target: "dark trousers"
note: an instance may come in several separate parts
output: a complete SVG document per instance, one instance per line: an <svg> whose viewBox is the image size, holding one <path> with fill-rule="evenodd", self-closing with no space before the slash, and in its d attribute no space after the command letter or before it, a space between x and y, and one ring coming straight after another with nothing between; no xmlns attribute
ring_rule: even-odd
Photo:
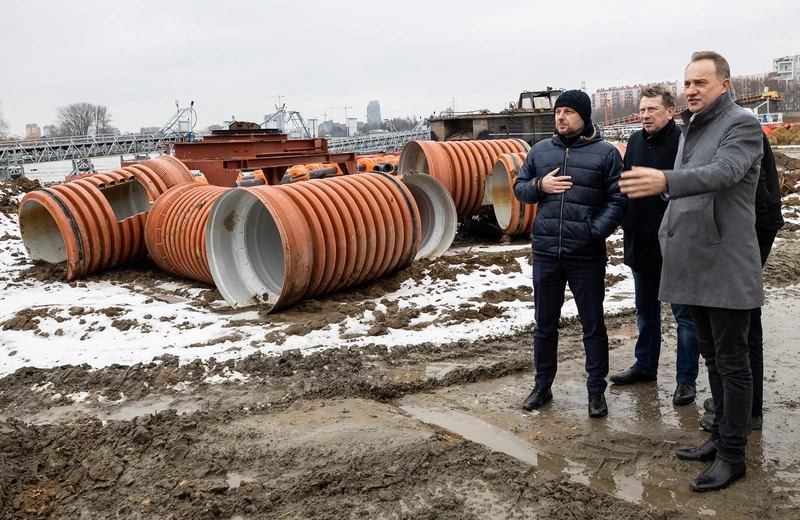
<svg viewBox="0 0 800 520"><path fill-rule="evenodd" d="M640 372L650 376L656 376L658 372L662 336L661 331L661 303L658 298L660 275L633 271L635 294L636 317L638 332L638 336L634 352L636 359L634 368ZM676 382L695 384L699 370L699 351L695 338L694 327L688 306L680 304L672 304L671 308L677 324Z"/></svg>
<svg viewBox="0 0 800 520"><path fill-rule="evenodd" d="M753 377L753 394L752 417L761 417L763 413L763 333L761 319L761 308L752 309L750 320L750 328L748 337L749 355L750 364ZM766 262L778 230L756 228L757 236L761 257L762 269Z"/></svg>
<svg viewBox="0 0 800 520"><path fill-rule="evenodd" d="M748 339L751 310L726 309L710 307L690 306L690 310L695 327L696 337L700 352L705 359L709 377L709 382L715 409L715 418L711 439L715 441L718 450L717 457L728 463L738 463L744 461L747 438L751 430L751 418L753 387L753 377L750 369Z"/></svg>
<svg viewBox="0 0 800 520"><path fill-rule="evenodd" d="M557 371L557 360L558 328L567 282L574 297L583 330L583 340L586 358L585 369L588 374L587 388L589 392L604 392L607 386L606 378L609 369L608 340L603 311L605 270L606 258L591 261L563 259L534 255L533 266L533 281L536 324L534 328L534 361L536 369L535 384L550 389Z"/></svg>

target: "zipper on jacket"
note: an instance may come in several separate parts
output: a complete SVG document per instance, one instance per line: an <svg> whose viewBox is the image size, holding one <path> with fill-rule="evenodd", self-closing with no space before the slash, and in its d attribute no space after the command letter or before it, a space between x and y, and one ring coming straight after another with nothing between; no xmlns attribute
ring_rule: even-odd
<svg viewBox="0 0 800 520"><path fill-rule="evenodd" d="M562 247L562 240L563 218L563 213L565 194L567 192L561 193L561 202L559 216L558 248L558 252L557 257L561 259ZM561 175L566 175L567 167L567 163L569 156L569 148L566 148L563 171Z"/></svg>

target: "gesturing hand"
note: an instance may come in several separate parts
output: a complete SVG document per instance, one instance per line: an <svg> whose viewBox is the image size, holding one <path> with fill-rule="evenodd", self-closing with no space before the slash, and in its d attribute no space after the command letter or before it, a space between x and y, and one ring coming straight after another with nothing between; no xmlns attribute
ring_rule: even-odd
<svg viewBox="0 0 800 520"><path fill-rule="evenodd" d="M540 188L542 192L552 194L560 194L570 189L572 185L571 176L555 176L560 170L560 168L556 168L541 179Z"/></svg>
<svg viewBox="0 0 800 520"><path fill-rule="evenodd" d="M656 195L666 192L668 188L667 179L663 171L652 168L634 166L631 170L622 172L619 183L620 191L625 194L630 198L638 198Z"/></svg>

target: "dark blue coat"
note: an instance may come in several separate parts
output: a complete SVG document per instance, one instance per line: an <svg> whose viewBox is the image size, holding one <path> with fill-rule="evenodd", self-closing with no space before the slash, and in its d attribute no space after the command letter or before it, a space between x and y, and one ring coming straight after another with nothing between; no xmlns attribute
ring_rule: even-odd
<svg viewBox="0 0 800 520"><path fill-rule="evenodd" d="M624 263L634 271L660 277L662 262L658 232L668 202L659 195L630 200L622 224L624 239ZM682 130L670 119L666 126L651 136L642 130L635 132L629 139L624 160L625 170L635 166L642 166L665 170L673 168Z"/></svg>
<svg viewBox="0 0 800 520"><path fill-rule="evenodd" d="M593 126L587 133L568 149L562 143L558 135L536 143L530 150L514 184L514 192L520 202L538 204L533 230L533 253L558 258L594 260L607 258L605 240L617 228L625 212L627 197L620 193L618 185L622 165L620 155L612 144L604 141ZM537 192L535 179L543 177L558 167L562 168L557 175L571 175L572 187L563 194L546 194Z"/></svg>

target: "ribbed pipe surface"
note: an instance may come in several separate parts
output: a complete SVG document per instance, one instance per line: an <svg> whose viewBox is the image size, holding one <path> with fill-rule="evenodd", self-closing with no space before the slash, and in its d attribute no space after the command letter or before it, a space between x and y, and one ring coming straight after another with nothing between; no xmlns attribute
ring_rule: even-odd
<svg viewBox="0 0 800 520"><path fill-rule="evenodd" d="M145 186L153 201L157 200L159 196L172 187L184 183L191 182L195 182L194 177L189 169L180 160L168 155L163 155L149 160L141 161L121 169L133 174L140 183Z"/></svg>
<svg viewBox="0 0 800 520"><path fill-rule="evenodd" d="M531 148L525 141L518 139L454 141L437 142L431 141L410 141L404 146L399 163L399 176L411 173L424 173L432 176L441 182L452 196L459 218L478 214L482 205L491 204L491 175L495 161L501 153L525 153Z"/></svg>
<svg viewBox="0 0 800 520"><path fill-rule="evenodd" d="M510 153L499 155L493 167L492 182L492 194L495 217L502 232L506 235L528 234L532 231L534 218L536 213L536 204L524 204L517 200L513 190L513 185L526 158L526 153Z"/></svg>
<svg viewBox="0 0 800 520"><path fill-rule="evenodd" d="M25 195L20 204L18 214L21 237L29 256L33 259L55 264L66 263L65 280L72 280L119 265L127 263L144 255L145 251L143 234L146 212L149 208L146 191L130 172L112 171L93 175L62 185L36 190Z"/></svg>
<svg viewBox="0 0 800 520"><path fill-rule="evenodd" d="M369 173L275 186L230 190L220 195L211 209L206 235L208 261L212 277L224 298L235 308L263 303L272 311L303 299L347 288L401 269L414 259L420 246L421 228L419 211L411 193L397 178L381 173Z"/></svg>
<svg viewBox="0 0 800 520"><path fill-rule="evenodd" d="M214 201L229 188L193 183L183 183L164 192L153 205L147 216L145 239L148 252L155 262L164 270L180 276L214 284L209 268L206 251L206 228L209 214Z"/></svg>
<svg viewBox="0 0 800 520"><path fill-rule="evenodd" d="M72 280L141 258L146 252L144 233L146 214L150 207L148 198L155 200L173 185L195 181L190 171L180 160L165 155L112 171L89 175L78 180L28 193L21 201L18 214L21 233L26 250L31 258L55 264L66 262L65 280Z"/></svg>

